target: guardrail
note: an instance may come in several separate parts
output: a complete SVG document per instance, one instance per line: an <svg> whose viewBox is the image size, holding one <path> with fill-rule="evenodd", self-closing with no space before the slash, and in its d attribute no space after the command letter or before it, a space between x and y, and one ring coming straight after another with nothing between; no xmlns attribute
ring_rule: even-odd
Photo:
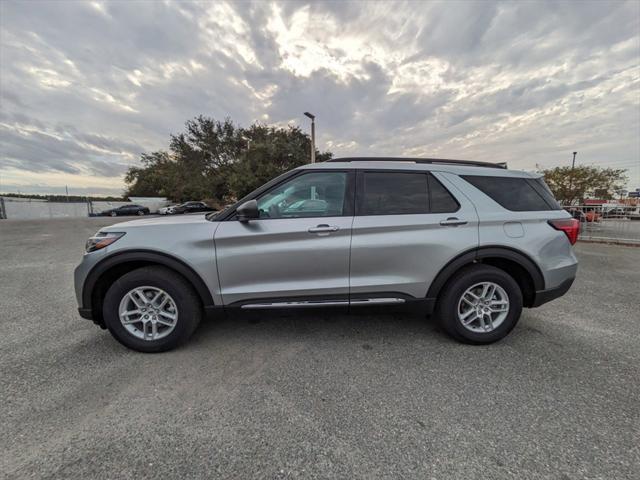
<svg viewBox="0 0 640 480"><path fill-rule="evenodd" d="M579 240L598 241L625 244L640 244L640 206L617 206L605 205L601 206L585 205L564 207L572 216L580 221L580 231Z"/></svg>

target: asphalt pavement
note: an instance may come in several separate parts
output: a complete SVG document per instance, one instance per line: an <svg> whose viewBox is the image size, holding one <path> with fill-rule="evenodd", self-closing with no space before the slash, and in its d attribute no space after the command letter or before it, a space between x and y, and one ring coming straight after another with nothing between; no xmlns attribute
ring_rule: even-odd
<svg viewBox="0 0 640 480"><path fill-rule="evenodd" d="M189 343L172 353L148 355L127 350L102 330L77 315L71 272L81 257L85 239L113 218L28 221L0 220L0 478L144 479L193 478L281 479L332 478L357 479L393 478L440 479L635 479L640 478L640 248L581 243L575 248L581 263L577 280L567 296L525 313L515 330L502 342L481 348L454 343L429 320L401 314L263 314L203 322Z"/></svg>

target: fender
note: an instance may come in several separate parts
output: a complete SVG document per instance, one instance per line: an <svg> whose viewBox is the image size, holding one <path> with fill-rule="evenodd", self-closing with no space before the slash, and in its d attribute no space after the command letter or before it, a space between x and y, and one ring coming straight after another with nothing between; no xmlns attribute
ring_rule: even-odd
<svg viewBox="0 0 640 480"><path fill-rule="evenodd" d="M456 257L443 267L429 287L426 298L434 304L442 288L451 277L461 268L466 265L474 263L484 258L501 258L513 261L525 269L532 279L535 291L539 291L544 290L544 278L538 266L525 254L517 250L508 247L500 246L486 246L470 250Z"/></svg>
<svg viewBox="0 0 640 480"><path fill-rule="evenodd" d="M94 266L88 274L84 282L82 293L82 297L83 309L91 311L92 307L92 297L95 286L102 275L110 269L115 266L131 262L140 262L157 264L165 266L177 272L190 282L198 294L202 302L204 307L212 307L214 303L210 292L205 283L201 278L192 268L182 261L170 255L164 253L148 250L128 250L120 253L116 252L106 257Z"/></svg>

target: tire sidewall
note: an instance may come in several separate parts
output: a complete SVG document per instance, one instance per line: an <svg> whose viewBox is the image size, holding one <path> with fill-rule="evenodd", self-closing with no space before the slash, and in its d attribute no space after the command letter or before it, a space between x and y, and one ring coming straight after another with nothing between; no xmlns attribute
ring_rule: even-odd
<svg viewBox="0 0 640 480"><path fill-rule="evenodd" d="M126 274L114 283L108 290L103 303L103 317L108 330L119 342L128 347L141 352L160 352L174 348L189 337L199 322L201 313L199 306L194 300L194 294L181 278L178 282L175 275L165 269L147 269L143 268ZM160 288L169 294L175 303L178 311L178 319L174 330L164 338L152 341L139 339L127 331L120 321L119 314L119 306L122 299L128 292L137 287L148 286Z"/></svg>
<svg viewBox="0 0 640 480"><path fill-rule="evenodd" d="M505 272L494 267L484 266L473 267L459 275L449 285L440 305L440 314L442 323L446 330L459 340L475 344L483 344L495 342L506 336L516 326L522 311L522 293L516 281ZM481 282L492 282L497 284L505 290L509 300L509 312L503 322L493 331L486 333L477 333L465 328L458 317L458 304L464 292L471 286Z"/></svg>

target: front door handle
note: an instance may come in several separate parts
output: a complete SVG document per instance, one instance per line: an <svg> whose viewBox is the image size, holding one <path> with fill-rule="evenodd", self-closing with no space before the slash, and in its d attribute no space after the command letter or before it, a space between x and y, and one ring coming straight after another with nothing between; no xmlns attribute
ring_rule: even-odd
<svg viewBox="0 0 640 480"><path fill-rule="evenodd" d="M467 221L461 220L456 217L450 217L445 220L441 221L440 224L442 226L455 226L464 225L468 223Z"/></svg>
<svg viewBox="0 0 640 480"><path fill-rule="evenodd" d="M314 227L310 227L308 230L309 233L313 233L326 234L340 230L338 226L333 226L326 224L321 224Z"/></svg>

